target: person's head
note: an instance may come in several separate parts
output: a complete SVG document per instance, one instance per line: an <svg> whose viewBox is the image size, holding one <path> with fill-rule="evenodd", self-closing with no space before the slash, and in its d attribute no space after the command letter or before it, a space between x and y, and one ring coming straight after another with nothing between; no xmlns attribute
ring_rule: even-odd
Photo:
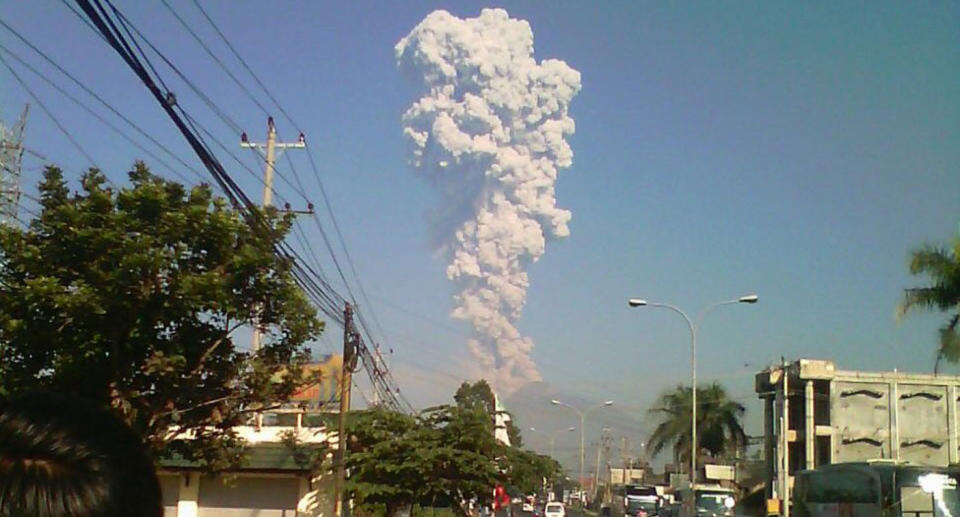
<svg viewBox="0 0 960 517"><path fill-rule="evenodd" d="M75 397L45 393L38 393L0 400L0 517L158 517L163 514L159 484L154 467L139 438L122 420L108 410Z"/></svg>

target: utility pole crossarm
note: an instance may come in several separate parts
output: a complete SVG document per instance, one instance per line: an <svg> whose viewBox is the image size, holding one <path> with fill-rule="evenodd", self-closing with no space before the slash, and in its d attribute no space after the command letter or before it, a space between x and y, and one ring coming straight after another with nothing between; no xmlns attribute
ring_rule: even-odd
<svg viewBox="0 0 960 517"><path fill-rule="evenodd" d="M300 133L297 141L286 143L276 141L277 135L273 117L268 117L268 131L266 143L250 142L245 131L241 136L240 148L247 148L255 150L265 160L265 170L263 203L264 207L271 205L272 199L272 190L273 178L275 170L275 163L278 156L277 150L280 150L280 154L287 149L302 149L306 148L305 137L303 133Z"/></svg>

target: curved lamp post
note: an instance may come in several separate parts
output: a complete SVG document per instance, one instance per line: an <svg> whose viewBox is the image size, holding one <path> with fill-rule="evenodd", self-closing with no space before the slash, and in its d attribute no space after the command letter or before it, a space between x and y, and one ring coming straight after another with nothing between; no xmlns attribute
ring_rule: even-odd
<svg viewBox="0 0 960 517"><path fill-rule="evenodd" d="M654 303L638 298L632 298L628 300L628 305L633 308L640 307L657 307L669 309L681 315L688 325L691 336L691 364L692 398L691 445L691 459L690 484L695 483L697 470L697 428L696 424L697 414L696 346L697 330L701 321L706 314L719 306L742 303L753 304L757 302L759 298L755 293L734 299L718 302L710 305L700 311L695 320L691 319L686 313L674 305L662 303Z"/></svg>
<svg viewBox="0 0 960 517"><path fill-rule="evenodd" d="M586 417L591 411L599 408L612 406L614 402L610 400L589 407L583 410L569 404L553 399L550 404L566 407L576 412L580 416L580 421L579 476L578 483L581 493L583 492L582 482L584 475L584 425Z"/></svg>
<svg viewBox="0 0 960 517"><path fill-rule="evenodd" d="M558 435L564 432L571 432L576 430L576 427L572 426L565 429L560 429L551 433L544 432L539 430L534 427L529 427L530 432L535 432L543 434L549 437L549 443L550 457L554 459L554 449L555 441Z"/></svg>

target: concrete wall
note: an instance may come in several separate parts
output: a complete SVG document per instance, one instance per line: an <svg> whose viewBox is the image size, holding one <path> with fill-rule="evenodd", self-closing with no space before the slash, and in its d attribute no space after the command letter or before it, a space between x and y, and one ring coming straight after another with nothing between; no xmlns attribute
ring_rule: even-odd
<svg viewBox="0 0 960 517"><path fill-rule="evenodd" d="M284 517L294 516L299 498L299 483L297 477L255 477L249 476L227 477L209 477L205 476L201 478L198 505L198 517Z"/></svg>
<svg viewBox="0 0 960 517"><path fill-rule="evenodd" d="M831 361L803 359L782 366L774 366L756 375L755 390L765 402L764 420L765 456L767 463L767 496L772 498L777 479L781 490L792 483L792 476L781 476L784 453L789 455L789 474L801 469L811 469L825 463L853 462L880 459L907 461L913 464L943 466L960 462L957 413L959 409L960 377L897 372L867 372L838 370ZM784 371L788 381L788 425L785 445L782 431Z"/></svg>
<svg viewBox="0 0 960 517"><path fill-rule="evenodd" d="M162 472L160 475L164 506L164 517L325 517L333 515L332 492L332 479L315 479L311 481L304 475L273 473L253 473L249 472L212 477L204 476L197 472Z"/></svg>
<svg viewBox="0 0 960 517"><path fill-rule="evenodd" d="M164 517L177 517L177 508L179 499L179 495L180 476L176 475L169 475L161 474L159 477L161 487L164 512Z"/></svg>
<svg viewBox="0 0 960 517"><path fill-rule="evenodd" d="M949 408L957 404L955 395L951 400L950 393L955 393L955 387L946 381L955 379L946 376L942 384L935 384L934 380L890 377L884 378L850 378L840 376L832 382L830 393L831 426L834 431L832 463L877 459L890 459L908 461L913 464L945 466L957 460L959 451L951 436L956 434L956 422L949 417L955 412Z"/></svg>

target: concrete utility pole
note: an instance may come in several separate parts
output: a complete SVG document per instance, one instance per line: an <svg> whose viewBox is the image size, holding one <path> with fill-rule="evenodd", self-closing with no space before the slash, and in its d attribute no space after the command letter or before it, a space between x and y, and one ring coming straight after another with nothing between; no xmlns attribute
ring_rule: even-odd
<svg viewBox="0 0 960 517"><path fill-rule="evenodd" d="M246 132L241 133L241 147L252 149L258 153L265 162L264 187L262 204L265 209L272 204L273 179L275 170L275 161L278 156L277 149L281 153L287 149L302 149L306 147L304 134L300 133L297 141L292 143L278 143L273 117L268 117L268 130L266 143L255 143L249 141ZM252 350L256 353L260 348L262 331L259 325L254 325L252 345Z"/></svg>
<svg viewBox="0 0 960 517"><path fill-rule="evenodd" d="M20 189L21 160L24 150L22 143L23 132L30 105L26 105L17 123L7 129L0 120L0 224L16 224L18 220Z"/></svg>
<svg viewBox="0 0 960 517"><path fill-rule="evenodd" d="M594 482L594 500L599 496L599 481L601 453L606 453L607 457L609 457L609 443L611 437L607 434L611 429L604 427L601 432L601 439L599 444L598 442L597 458Z"/></svg>
<svg viewBox="0 0 960 517"><path fill-rule="evenodd" d="M356 348L358 344L359 336L353 329L353 310L350 304L346 302L344 310L344 341L340 385L340 407L339 414L337 451L335 455L336 474L334 492L335 516L339 517L343 515L343 490L346 475L345 460L347 444L346 429L346 417L350 407L350 402L352 382L352 373L356 365Z"/></svg>
<svg viewBox="0 0 960 517"><path fill-rule="evenodd" d="M623 466L625 474L627 469L632 469L632 458L631 452L629 448L629 438L625 436L621 438L621 459Z"/></svg>
<svg viewBox="0 0 960 517"><path fill-rule="evenodd" d="M783 503L782 514L785 517L789 517L790 513L790 499L789 450L789 383L788 378L789 374L787 361L782 360L783 393L782 402L782 432L783 462L781 474L782 486L782 499Z"/></svg>

